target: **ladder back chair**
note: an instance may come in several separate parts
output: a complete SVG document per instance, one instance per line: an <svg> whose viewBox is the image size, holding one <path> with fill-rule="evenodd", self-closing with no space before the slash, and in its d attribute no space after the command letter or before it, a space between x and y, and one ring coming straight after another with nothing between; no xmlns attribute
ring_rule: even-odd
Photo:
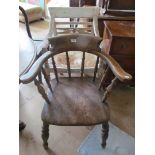
<svg viewBox="0 0 155 155"><path fill-rule="evenodd" d="M124 82L132 79L131 75L125 72L117 62L110 56L104 53L101 53L100 43L102 42L101 38L89 35L83 34L71 34L67 35L59 36L49 38L50 47L50 51L45 53L36 61L27 74L23 75L20 80L25 84L34 81L35 85L36 85L39 92L45 100L45 103L43 108L41 117L43 122L42 133L43 145L46 150L48 148L49 128L50 124L54 125L65 126L84 126L91 125L102 124L102 143L103 149L106 145L106 140L108 137L109 126L108 123L110 115L108 104L106 100L113 86L117 80ZM85 58L85 53L87 52L94 55L102 60L106 61L109 67L112 71L115 76L110 85L103 92L98 89L102 83L103 77L100 82L96 76L98 69L99 60L98 58L94 67L94 74L93 78L84 76ZM67 66L68 72L68 76L64 77L59 77L57 71L55 60L55 56L59 54L70 50L73 51L83 51L83 56L81 65L81 69L78 75L72 75L70 67L70 61L68 57L66 57ZM55 76L55 78L49 80L47 77L44 64L48 59L52 59ZM40 73L40 70L44 76L45 82L41 83L36 76ZM48 87L48 92L46 89L46 84Z"/></svg>
<svg viewBox="0 0 155 155"><path fill-rule="evenodd" d="M100 12L98 7L50 7L48 8L50 16L49 31L49 37L51 37L63 34L74 33L90 33L96 36L99 36L98 27L98 20L99 12ZM71 19L73 20L70 20Z"/></svg>
<svg viewBox="0 0 155 155"><path fill-rule="evenodd" d="M98 26L98 22L99 8L97 7L49 7L48 10L49 10L50 20L49 27L49 31L48 35L50 38L56 36L68 34L88 34L96 36L99 36ZM66 53L63 53L56 58L55 61L57 62L58 74L63 74L67 72L67 67L66 60L65 62L66 57L70 57L71 63L70 67L73 72L79 72L80 68L80 66L82 54L80 53L66 51ZM85 60L86 64L85 73L92 73L93 71L93 67L96 60L96 58L90 54L86 54ZM53 68L52 63L49 59L46 64L46 68L45 69L48 76L49 79L50 77L50 73L54 72ZM79 59L75 58L78 57Z"/></svg>

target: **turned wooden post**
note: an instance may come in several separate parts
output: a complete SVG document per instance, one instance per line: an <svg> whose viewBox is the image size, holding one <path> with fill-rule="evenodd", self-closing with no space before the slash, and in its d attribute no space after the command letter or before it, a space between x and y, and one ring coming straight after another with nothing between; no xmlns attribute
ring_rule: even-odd
<svg viewBox="0 0 155 155"><path fill-rule="evenodd" d="M49 89L50 89L51 93L53 93L52 87L51 86L50 81L47 76L46 72L44 68L42 68L42 72L44 76L44 77Z"/></svg>
<svg viewBox="0 0 155 155"><path fill-rule="evenodd" d="M99 86L98 90L99 89L100 91L103 86L103 83L105 79L108 72L109 72L110 69L107 65L107 67L103 73Z"/></svg>
<svg viewBox="0 0 155 155"><path fill-rule="evenodd" d="M83 55L81 65L81 77L83 78L84 69L85 61L85 52L83 52Z"/></svg>
<svg viewBox="0 0 155 155"><path fill-rule="evenodd" d="M98 55L96 62L94 72L93 82L95 82L96 76L98 69L99 60L99 56Z"/></svg>
<svg viewBox="0 0 155 155"><path fill-rule="evenodd" d="M54 58L54 56L50 57L52 58L52 62L55 75L57 82L59 82L57 69L56 64Z"/></svg>
<svg viewBox="0 0 155 155"><path fill-rule="evenodd" d="M67 63L68 75L70 79L71 77L71 73L70 64L68 52L66 52L66 59Z"/></svg>
<svg viewBox="0 0 155 155"><path fill-rule="evenodd" d="M117 80L117 77L115 77L111 82L111 84L106 87L102 100L103 104L105 102L111 91L113 87Z"/></svg>
<svg viewBox="0 0 155 155"><path fill-rule="evenodd" d="M49 124L48 124L44 122L43 121L42 133L43 147L46 149L48 149L48 141L47 143L49 136Z"/></svg>
<svg viewBox="0 0 155 155"><path fill-rule="evenodd" d="M103 124L102 122L102 143L101 144L104 149L106 146L106 141L108 137L109 130L109 126L108 122L104 122Z"/></svg>
<svg viewBox="0 0 155 155"><path fill-rule="evenodd" d="M42 84L36 79L35 78L34 82L37 87L38 91L42 96L49 105L50 103L50 101L44 89Z"/></svg>

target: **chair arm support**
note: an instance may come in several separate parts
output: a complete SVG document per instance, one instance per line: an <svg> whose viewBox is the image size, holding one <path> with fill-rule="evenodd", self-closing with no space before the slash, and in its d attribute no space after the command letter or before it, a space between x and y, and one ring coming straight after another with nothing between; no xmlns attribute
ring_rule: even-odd
<svg viewBox="0 0 155 155"><path fill-rule="evenodd" d="M121 81L124 82L128 81L132 79L132 77L129 73L125 72L123 68L119 65L117 61L109 55L103 52L101 53L97 52L97 55L104 59L107 63L110 68L115 76Z"/></svg>
<svg viewBox="0 0 155 155"><path fill-rule="evenodd" d="M42 67L42 66L47 59L52 55L52 52L50 51L48 51L45 53L36 60L38 61L35 61L35 62L32 66L29 71L20 77L20 82L26 84L32 82L40 71Z"/></svg>

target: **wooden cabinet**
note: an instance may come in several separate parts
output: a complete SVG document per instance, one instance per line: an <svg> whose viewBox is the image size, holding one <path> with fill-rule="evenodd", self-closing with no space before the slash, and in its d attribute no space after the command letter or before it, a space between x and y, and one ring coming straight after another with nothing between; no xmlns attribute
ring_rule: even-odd
<svg viewBox="0 0 155 155"><path fill-rule="evenodd" d="M125 71L129 73L133 76L133 80L129 83L133 85L134 85L135 69L135 25L133 21L111 21L107 21L105 22L104 23L105 27L103 36L104 48L105 53L109 54L117 60ZM109 71L106 76L103 86L105 86L111 81L112 77L112 73Z"/></svg>

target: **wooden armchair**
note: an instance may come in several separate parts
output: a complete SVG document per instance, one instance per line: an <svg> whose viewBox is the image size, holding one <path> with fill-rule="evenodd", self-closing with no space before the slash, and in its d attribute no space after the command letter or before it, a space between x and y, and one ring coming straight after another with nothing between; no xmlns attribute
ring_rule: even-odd
<svg viewBox="0 0 155 155"><path fill-rule="evenodd" d="M77 34L71 34L67 35L59 36L49 38L50 47L50 51L45 53L36 61L27 74L21 76L20 80L25 84L34 81L40 94L41 94L45 101L41 117L43 122L42 135L44 149L48 148L49 126L50 124L54 125L67 126L84 126L89 125L102 124L102 146L105 147L109 129L108 123L110 115L108 104L106 100L113 86L117 80L124 82L132 79L131 75L125 72L117 62L110 56L104 53L101 53L100 42L101 44L101 38L89 35ZM58 77L58 75L55 60L55 56L66 51L82 51L83 55L81 66L81 69L78 75L72 75L70 67L70 61L68 56L66 57L68 73L68 76L64 77ZM115 76L110 85L103 92L98 89L103 82L96 78L97 73L98 69L99 59L105 60ZM96 65L94 67L94 75L91 81L91 77L86 77L84 73L85 59L85 53L87 52L94 55L97 57ZM44 64L48 59L52 59L55 76L55 78L49 80L47 77ZM48 93L46 93L45 84L40 82L37 78L37 75L42 72L48 87Z"/></svg>

